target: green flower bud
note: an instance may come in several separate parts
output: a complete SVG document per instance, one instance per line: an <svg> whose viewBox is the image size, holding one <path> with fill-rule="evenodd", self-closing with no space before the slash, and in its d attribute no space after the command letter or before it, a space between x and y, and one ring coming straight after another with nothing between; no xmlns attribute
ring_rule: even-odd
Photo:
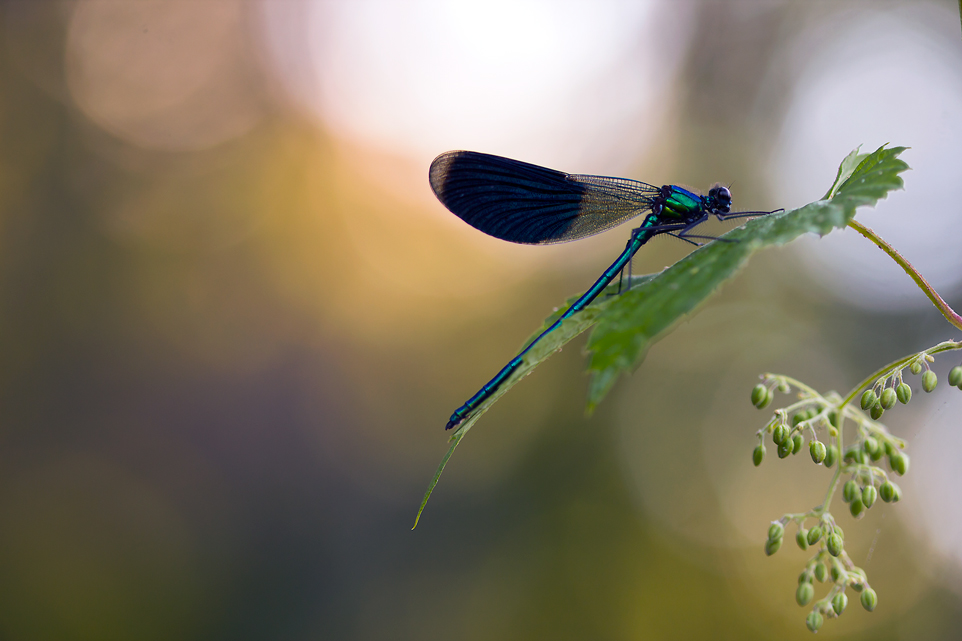
<svg viewBox="0 0 962 641"><path fill-rule="evenodd" d="M784 443L779 445L777 449L777 453L778 457L783 459L792 454L794 445L794 441L788 438Z"/></svg>
<svg viewBox="0 0 962 641"><path fill-rule="evenodd" d="M884 448L880 445L873 451L869 455L869 456L873 462L881 459L885 455Z"/></svg>
<svg viewBox="0 0 962 641"><path fill-rule="evenodd" d="M822 535L822 529L820 526L816 526L808 530L807 539L808 545L815 545L820 539Z"/></svg>
<svg viewBox="0 0 962 641"><path fill-rule="evenodd" d="M931 392L936 388L937 384L937 377L935 373L931 370L927 370L922 376L922 385L925 392Z"/></svg>
<svg viewBox="0 0 962 641"><path fill-rule="evenodd" d="M958 387L958 386L962 385L962 366L955 366L950 370L948 378L949 385Z"/></svg>
<svg viewBox="0 0 962 641"><path fill-rule="evenodd" d="M833 564L831 568L830 574L832 582L838 582L840 575L840 571L837 565Z"/></svg>
<svg viewBox="0 0 962 641"><path fill-rule="evenodd" d="M814 588L812 584L807 582L805 582L798 585L796 592L796 601L800 606L804 606L811 602L814 596Z"/></svg>
<svg viewBox="0 0 962 641"><path fill-rule="evenodd" d="M871 388L864 391L861 397L860 404L862 410L867 411L875 405L878 400L875 390Z"/></svg>
<svg viewBox="0 0 962 641"><path fill-rule="evenodd" d="M823 623L823 615L818 610L814 610L806 617L806 626L813 633L819 630Z"/></svg>
<svg viewBox="0 0 962 641"><path fill-rule="evenodd" d="M772 398L766 386L760 383L753 388L751 396L751 401L754 406L759 409L762 409L768 405Z"/></svg>
<svg viewBox="0 0 962 641"><path fill-rule="evenodd" d="M917 361L911 364L910 370L912 374L917 375L922 371L922 364Z"/></svg>
<svg viewBox="0 0 962 641"><path fill-rule="evenodd" d="M898 451L897 453L889 457L889 462L890 468L900 476L904 476L907 472L909 467L909 459L907 455Z"/></svg>
<svg viewBox="0 0 962 641"><path fill-rule="evenodd" d="M826 450L825 458L823 462L824 466L829 468L834 465L838 458L838 448L834 445L829 445Z"/></svg>
<svg viewBox="0 0 962 641"><path fill-rule="evenodd" d="M850 503L855 500L855 499L858 494L858 489L857 485L854 480L848 480L843 487L843 502Z"/></svg>
<svg viewBox="0 0 962 641"><path fill-rule="evenodd" d="M824 563L818 562L815 566L814 571L814 575L816 579L820 582L824 582L826 580L828 572Z"/></svg>
<svg viewBox="0 0 962 641"><path fill-rule="evenodd" d="M910 386L903 382L897 386L896 390L896 394L899 401L903 404L907 404L911 399L912 395L912 391Z"/></svg>
<svg viewBox="0 0 962 641"><path fill-rule="evenodd" d="M870 411L870 415L873 420L879 420L883 414L884 411L880 403L878 403L872 407Z"/></svg>
<svg viewBox="0 0 962 641"><path fill-rule="evenodd" d="M865 452L871 456L878 452L880 448L877 440L874 437L866 436L862 443L862 448Z"/></svg>
<svg viewBox="0 0 962 641"><path fill-rule="evenodd" d="M844 539L844 533L841 527L840 527L836 525L834 527L834 531L843 541Z"/></svg>
<svg viewBox="0 0 962 641"><path fill-rule="evenodd" d="M768 539L771 540L782 539L784 532L784 527L781 522L776 521L771 524L768 533Z"/></svg>
<svg viewBox="0 0 962 641"><path fill-rule="evenodd" d="M864 509L864 505L860 496L850 503L850 512L853 517L858 518L862 513Z"/></svg>
<svg viewBox="0 0 962 641"><path fill-rule="evenodd" d="M886 481L882 483L879 489L879 497L885 502L890 502L894 493L894 486L890 481Z"/></svg>
<svg viewBox="0 0 962 641"><path fill-rule="evenodd" d="M801 584L807 582L812 583L812 574L809 570L805 570L798 576L798 583Z"/></svg>
<svg viewBox="0 0 962 641"><path fill-rule="evenodd" d="M844 592L840 592L833 598L832 603L833 610L835 611L836 615L841 615L847 606L848 599Z"/></svg>
<svg viewBox="0 0 962 641"><path fill-rule="evenodd" d="M900 498L900 490L897 485L889 481L885 481L881 486L879 490L879 496L887 503L892 503L897 502Z"/></svg>
<svg viewBox="0 0 962 641"><path fill-rule="evenodd" d="M895 453L899 451L896 447L894 447L890 441L886 440L883 443L883 447L886 455L891 456Z"/></svg>
<svg viewBox="0 0 962 641"><path fill-rule="evenodd" d="M886 388L882 393L880 399L880 403L883 409L888 410L895 406L897 400L897 396L895 390L891 388Z"/></svg>
<svg viewBox="0 0 962 641"><path fill-rule="evenodd" d="M797 432L793 438L793 445L792 454L797 454L801 449L803 445L804 441L803 435Z"/></svg>
<svg viewBox="0 0 962 641"><path fill-rule="evenodd" d="M765 549L766 556L770 556L776 553L780 547L782 542L781 538L777 539L771 540L766 541Z"/></svg>
<svg viewBox="0 0 962 641"><path fill-rule="evenodd" d="M842 552L843 546L842 537L833 531L826 539L826 546L829 552L832 556L837 557Z"/></svg>
<svg viewBox="0 0 962 641"><path fill-rule="evenodd" d="M804 528L800 527L796 534L796 542L798 546L801 550L806 550L808 546L807 539L807 532Z"/></svg>
<svg viewBox="0 0 962 641"><path fill-rule="evenodd" d="M779 383L777 388L780 392L784 393L788 393L792 390L791 389L790 385L786 382L783 381Z"/></svg>
<svg viewBox="0 0 962 641"><path fill-rule="evenodd" d="M772 440L776 445L780 445L786 442L789 437L789 428L784 424L779 423L774 429L772 435Z"/></svg>
<svg viewBox="0 0 962 641"><path fill-rule="evenodd" d="M830 423L833 427L838 428L839 426L838 415L837 411L833 410L828 413L828 418Z"/></svg>
<svg viewBox="0 0 962 641"><path fill-rule="evenodd" d="M814 463L819 464L825 460L826 456L826 448L824 444L814 439L810 444L810 453Z"/></svg>
<svg viewBox="0 0 962 641"><path fill-rule="evenodd" d="M793 427L798 425L802 421L806 420L806 415L804 411L800 411L793 415L791 423Z"/></svg>
<svg viewBox="0 0 962 641"><path fill-rule="evenodd" d="M871 508L875 501L877 496L877 492L876 488L872 485L868 485L863 489L862 494L862 502L866 508Z"/></svg>
<svg viewBox="0 0 962 641"><path fill-rule="evenodd" d="M866 588L862 593L860 599L862 605L867 611L871 612L877 607L877 594L872 588Z"/></svg>
<svg viewBox="0 0 962 641"><path fill-rule="evenodd" d="M762 462L766 453L766 449L763 443L761 443L753 450L753 463L757 468Z"/></svg>

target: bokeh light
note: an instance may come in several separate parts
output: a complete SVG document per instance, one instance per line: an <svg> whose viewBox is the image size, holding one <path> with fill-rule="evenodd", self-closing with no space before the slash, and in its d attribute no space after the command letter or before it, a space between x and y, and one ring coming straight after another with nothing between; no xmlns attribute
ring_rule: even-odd
<svg viewBox="0 0 962 641"><path fill-rule="evenodd" d="M751 466L756 431L768 416L747 402L759 372L778 371L841 392L884 363L952 336L951 329L898 268L859 236L842 232L759 253L718 295L652 347L643 365L586 418L583 341L556 355L499 401L457 449L415 532L409 530L428 481L448 446L442 426L453 409L495 373L559 303L588 286L623 247L629 226L580 242L546 247L516 246L482 235L446 211L431 193L426 171L435 155L457 147L497 153L573 172L618 175L660 184L731 184L739 209L797 206L824 194L842 157L857 145L908 144L906 190L858 216L903 251L958 310L961 267L953 240L962 47L957 8L950 2L517 2L9 0L0 5L0 633L3 639L609 639L811 639L792 594L806 555L789 545L770 559L761 550L770 520L820 501L828 478L803 456ZM962 622L962 557L958 552L958 392L943 384L928 396L912 378L917 398L885 416L893 432L911 441L912 467L899 506L879 505L856 524L838 508L853 558L869 571L881 603L872 615L855 606L821 632L843 639L954 639ZM634 273L653 272L681 258L691 247L660 237L635 257ZM953 362L941 356L934 366L942 380Z"/></svg>
<svg viewBox="0 0 962 641"><path fill-rule="evenodd" d="M895 140L912 141L905 157L914 170L906 179L909 186L863 220L885 238L899 239L899 251L941 291L950 293L962 286L962 255L951 235L936 232L954 226L959 214L945 203L944 186L960 183L962 172L955 160L962 141L962 131L953 125L962 107L962 67L959 53L956 8L950 4L920 3L909 6L866 7L844 13L830 23L816 23L798 35L791 47L801 71L776 151L778 184L787 204L798 205L822 194L832 178L828 169L833 161L860 144L865 152ZM819 242L805 244L808 269L842 300L871 308L928 307L928 301L899 267L850 229ZM881 101L864 99L875 94L885 96ZM919 233L921 226L936 233Z"/></svg>
<svg viewBox="0 0 962 641"><path fill-rule="evenodd" d="M422 0L413 2L310 3L309 8L265 2L270 46L288 90L333 131L363 144L416 157L422 166L442 149L477 148L571 166L589 162L603 170L635 160L656 133L670 103L666 99L689 33L687 12L667 12L656 3L602 2L589 12L581 2L441 2ZM665 19L673 24L670 34L660 28ZM302 20L293 24L290 13L298 12ZM297 53L309 53L309 59L295 59Z"/></svg>
<svg viewBox="0 0 962 641"><path fill-rule="evenodd" d="M120 0L80 0L72 10L67 38L65 67L72 96L89 118L112 133L138 146L169 151L199 150L236 138L252 128L262 115L256 88L251 87L250 70L245 66L246 36L243 5L232 2L197 3L148 1L131 3Z"/></svg>

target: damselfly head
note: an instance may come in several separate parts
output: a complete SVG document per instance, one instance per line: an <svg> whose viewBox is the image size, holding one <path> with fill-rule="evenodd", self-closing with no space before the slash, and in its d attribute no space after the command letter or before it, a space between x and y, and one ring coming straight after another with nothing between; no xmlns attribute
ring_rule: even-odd
<svg viewBox="0 0 962 641"><path fill-rule="evenodd" d="M709 210L714 214L724 214L729 213L732 201L731 191L726 187L721 185L717 185L711 188L707 197Z"/></svg>

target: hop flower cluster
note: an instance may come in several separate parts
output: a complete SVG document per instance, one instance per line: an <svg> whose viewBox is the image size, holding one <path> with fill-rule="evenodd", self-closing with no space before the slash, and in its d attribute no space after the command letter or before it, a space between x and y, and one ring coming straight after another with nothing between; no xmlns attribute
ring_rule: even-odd
<svg viewBox="0 0 962 641"><path fill-rule="evenodd" d="M785 515L770 525L764 553L771 556L781 548L786 527L796 525L795 540L799 548L816 550L799 577L795 600L802 606L813 605L805 623L812 632L818 631L825 619L840 616L848 604L847 589L859 592L861 605L870 612L877 606L877 594L869 585L866 573L852 562L845 549L844 534L829 509L835 491L842 483L842 498L853 518L859 519L881 499L885 503L898 503L903 493L889 476L905 476L909 469L909 457L905 452L906 442L892 435L879 420L884 412L911 401L912 389L903 379L903 369L921 376L921 388L927 392L933 391L938 383L937 375L928 367L934 359L928 350L903 359L867 382L857 409L852 403L861 387L844 399L833 392L823 395L804 384L787 376L766 373L752 391L751 400L755 407L763 409L772 403L775 391L797 394L796 402L775 410L767 424L757 433L758 441L752 456L754 465L759 467L766 455L766 437L770 437L780 459L800 452L807 442L812 462L825 468L836 468L823 504L805 513ZM962 365L949 371L949 383L962 389ZM830 583L829 593L813 604L816 583ZM846 445L842 435L846 427L854 431L854 442ZM881 467L884 458L888 471Z"/></svg>
<svg viewBox="0 0 962 641"><path fill-rule="evenodd" d="M826 596L814 604L806 620L807 627L814 632L820 628L826 617L833 618L841 615L848 603L846 589L850 588L860 595L860 602L867 611L873 611L877 605L877 594L869 585L864 570L854 565L844 549L844 534L829 513L824 513L809 530L803 526L809 515L788 515L770 525L765 551L770 555L780 548L786 522L797 521L798 527L795 538L798 545L803 550L821 543L819 550L809 561L799 576L795 597L798 604L803 607L812 603L815 595L814 582L831 583L831 588Z"/></svg>

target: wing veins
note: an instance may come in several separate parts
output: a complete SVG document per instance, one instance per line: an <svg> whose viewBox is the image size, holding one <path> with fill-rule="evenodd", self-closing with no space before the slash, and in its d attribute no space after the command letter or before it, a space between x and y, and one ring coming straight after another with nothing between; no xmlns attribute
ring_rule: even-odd
<svg viewBox="0 0 962 641"><path fill-rule="evenodd" d="M441 202L464 221L485 233L508 241L529 244L546 244L570 241L596 234L622 223L649 209L660 191L657 187L638 181L600 176L570 174L497 156L461 151L442 154L432 164L430 174L431 184Z"/></svg>

